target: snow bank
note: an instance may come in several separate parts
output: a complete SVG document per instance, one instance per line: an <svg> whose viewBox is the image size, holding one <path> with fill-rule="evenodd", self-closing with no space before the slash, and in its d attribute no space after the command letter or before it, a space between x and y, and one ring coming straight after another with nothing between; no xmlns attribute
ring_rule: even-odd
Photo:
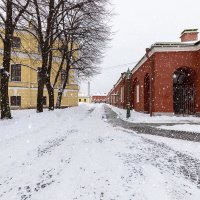
<svg viewBox="0 0 200 200"><path fill-rule="evenodd" d="M173 130L184 131L196 133L200 133L200 125L188 124L178 124L176 125L171 125L173 126L168 125L167 126L165 125L159 126L156 128L168 130Z"/></svg>
<svg viewBox="0 0 200 200"><path fill-rule="evenodd" d="M149 114L148 114L137 112L133 110L131 110L131 116L128 120L126 117L126 109L122 109L109 105L108 106L115 112L116 112L119 117L120 118L126 121L128 121L134 123L200 123L200 118L198 117L190 116L186 117L172 116L163 116L165 115L159 116L153 116L151 118Z"/></svg>

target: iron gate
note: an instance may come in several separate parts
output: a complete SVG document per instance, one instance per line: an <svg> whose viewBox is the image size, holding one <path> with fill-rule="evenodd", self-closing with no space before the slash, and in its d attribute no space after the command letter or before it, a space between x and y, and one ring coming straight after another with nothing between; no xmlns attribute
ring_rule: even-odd
<svg viewBox="0 0 200 200"><path fill-rule="evenodd" d="M195 89L194 84L189 85L185 84L181 84L181 85L176 84L175 86L174 84L174 110L175 114L191 115L195 113Z"/></svg>

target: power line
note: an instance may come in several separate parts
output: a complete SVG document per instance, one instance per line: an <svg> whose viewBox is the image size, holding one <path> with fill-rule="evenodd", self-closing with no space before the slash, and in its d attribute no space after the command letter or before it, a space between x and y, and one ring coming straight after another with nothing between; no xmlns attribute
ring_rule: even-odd
<svg viewBox="0 0 200 200"><path fill-rule="evenodd" d="M109 69L122 67L128 65L136 64L138 62L134 61L136 62L125 63L120 65L115 65L104 68L101 69L104 70L108 70L106 69L110 70Z"/></svg>

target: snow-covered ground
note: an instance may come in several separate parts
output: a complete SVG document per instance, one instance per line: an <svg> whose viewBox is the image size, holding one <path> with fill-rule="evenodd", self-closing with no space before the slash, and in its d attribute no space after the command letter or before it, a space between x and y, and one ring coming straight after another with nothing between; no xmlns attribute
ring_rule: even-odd
<svg viewBox="0 0 200 200"><path fill-rule="evenodd" d="M186 154L196 158L200 160L200 143L198 142L194 142L182 140L180 140L169 138L158 136L153 135L141 134L144 137L155 141L161 143L163 143L174 149L178 151Z"/></svg>
<svg viewBox="0 0 200 200"><path fill-rule="evenodd" d="M197 143L190 142L191 147L189 152L180 153L181 149L178 149L172 145L136 134L134 132L117 127L112 127L107 121L105 117L103 105L97 104L81 104L79 107L60 110L38 114L33 110L13 111L14 120L0 121L0 200L24 200L28 199L35 200L131 200L199 200L200 190L197 186L200 185L199 180L199 171L200 164L199 157L194 153ZM183 145L181 144L177 142L177 146ZM175 144L177 141L172 139Z"/></svg>
<svg viewBox="0 0 200 200"><path fill-rule="evenodd" d="M185 117L177 116L169 116L165 115L159 116L152 116L151 118L149 114L148 114L137 112L133 110L131 110L131 115L129 119L126 118L126 109L122 109L109 105L108 105L112 110L118 114L119 118L120 118L127 121L134 123L170 123L199 123L200 125L200 117L189 116Z"/></svg>
<svg viewBox="0 0 200 200"><path fill-rule="evenodd" d="M160 129L170 130L174 130L185 131L189 132L200 133L200 125L194 124L179 124L175 125L163 125L156 127Z"/></svg>
<svg viewBox="0 0 200 200"><path fill-rule="evenodd" d="M125 109L121 109L110 105L108 105L118 116L120 119L133 123L144 123L161 124L165 124L167 125L156 126L156 128L161 129L170 130L174 130L191 132L200 133L200 117L189 116L185 117L177 116L164 116L166 115L160 116L152 116L151 118L149 114L148 114L137 112L133 110L131 110L131 115L129 119L126 118L126 111ZM176 125L170 125L171 123Z"/></svg>

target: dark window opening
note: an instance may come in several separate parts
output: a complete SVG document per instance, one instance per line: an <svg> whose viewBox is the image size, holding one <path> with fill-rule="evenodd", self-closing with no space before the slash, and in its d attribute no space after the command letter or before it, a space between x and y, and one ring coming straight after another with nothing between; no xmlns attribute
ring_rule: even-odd
<svg viewBox="0 0 200 200"><path fill-rule="evenodd" d="M11 96L11 106L21 106L21 96Z"/></svg>
<svg viewBox="0 0 200 200"><path fill-rule="evenodd" d="M81 102L81 99L79 99L79 102Z"/></svg>
<svg viewBox="0 0 200 200"><path fill-rule="evenodd" d="M86 99L84 99L84 102L86 102Z"/></svg>
<svg viewBox="0 0 200 200"><path fill-rule="evenodd" d="M12 47L15 48L20 48L21 46L21 39L18 37L13 37L12 43Z"/></svg>
<svg viewBox="0 0 200 200"><path fill-rule="evenodd" d="M19 64L15 64L11 65L11 81L21 81L21 65Z"/></svg>

